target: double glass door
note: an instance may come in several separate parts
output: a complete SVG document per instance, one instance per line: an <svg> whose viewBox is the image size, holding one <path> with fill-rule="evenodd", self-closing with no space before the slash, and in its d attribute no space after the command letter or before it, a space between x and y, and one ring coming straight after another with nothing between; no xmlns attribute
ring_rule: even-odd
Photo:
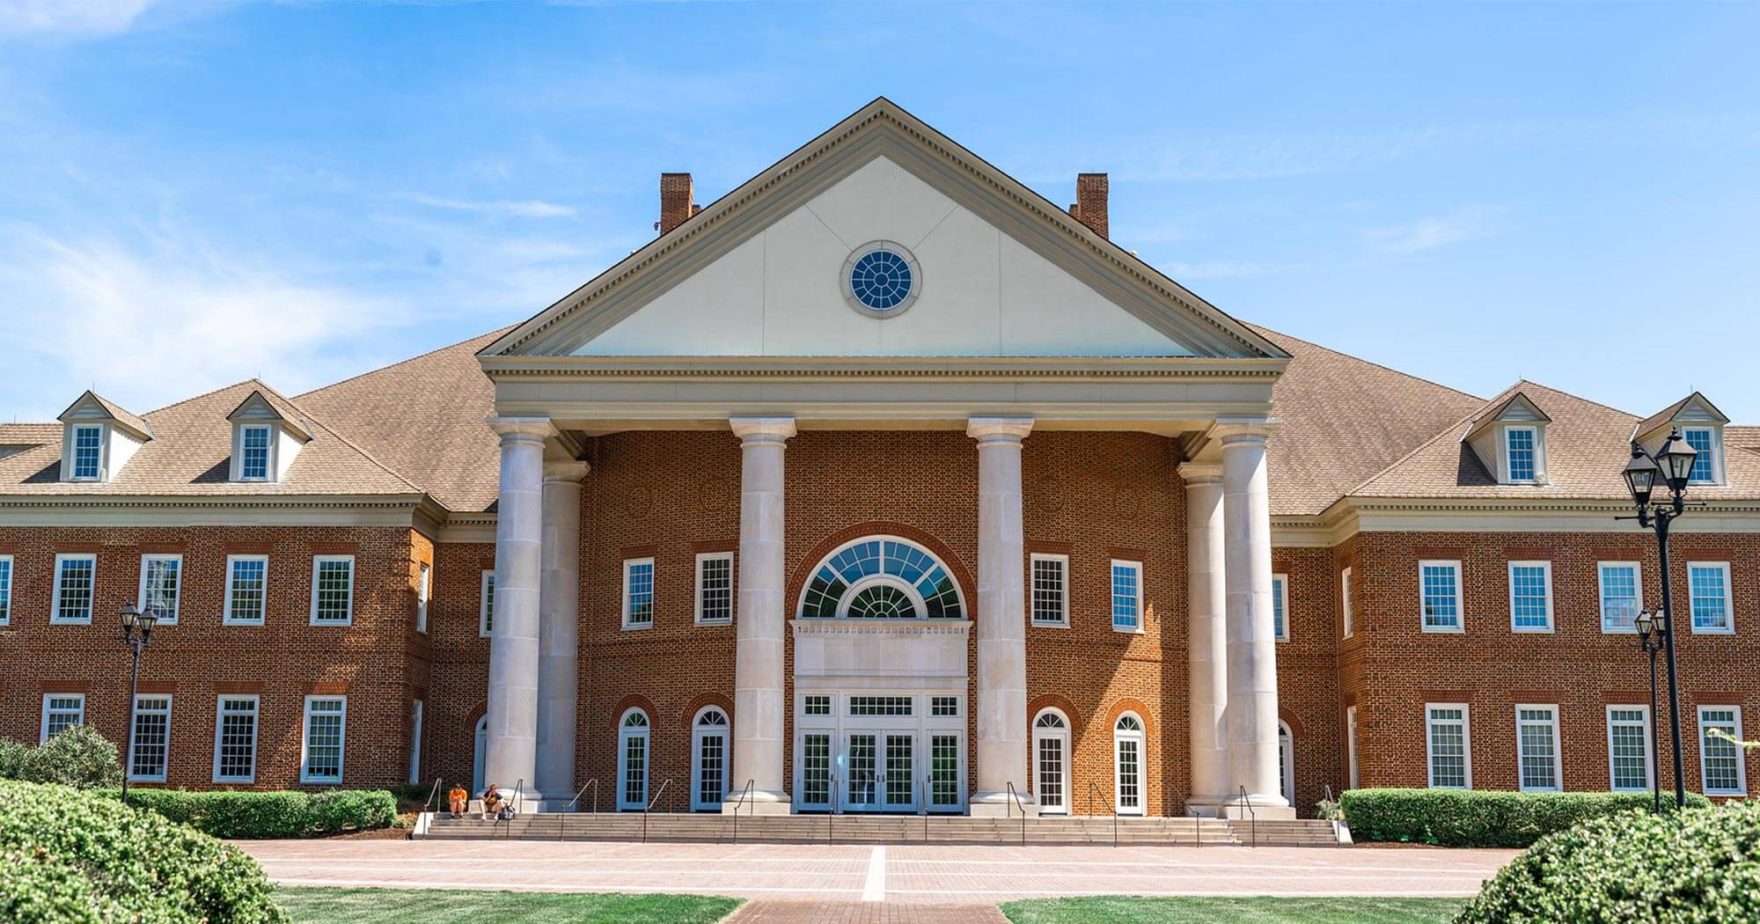
<svg viewBox="0 0 1760 924"><path fill-rule="evenodd" d="M919 788L916 778L916 735L910 732L852 731L846 737L847 771L843 795L843 810L851 811L912 812L918 808Z"/></svg>
<svg viewBox="0 0 1760 924"><path fill-rule="evenodd" d="M796 808L800 810L863 813L963 812L964 806L963 765L963 698L956 694L802 694L796 738Z"/></svg>

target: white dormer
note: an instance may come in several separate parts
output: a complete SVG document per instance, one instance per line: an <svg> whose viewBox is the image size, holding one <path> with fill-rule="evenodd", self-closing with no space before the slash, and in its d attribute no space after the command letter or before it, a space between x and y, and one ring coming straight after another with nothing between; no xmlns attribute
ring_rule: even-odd
<svg viewBox="0 0 1760 924"><path fill-rule="evenodd" d="M277 396L263 390L254 390L227 418L233 425L232 448L229 481L276 483L284 480L297 454L313 437L295 409Z"/></svg>
<svg viewBox="0 0 1760 924"><path fill-rule="evenodd" d="M60 480L67 482L108 482L121 472L140 446L153 438L148 422L88 390L58 417L63 424L63 449Z"/></svg>
<svg viewBox="0 0 1760 924"><path fill-rule="evenodd" d="M1546 429L1551 419L1523 393L1517 392L1505 401L1473 420L1463 438L1500 484L1548 484L1548 475Z"/></svg>
<svg viewBox="0 0 1760 924"><path fill-rule="evenodd" d="M1635 426L1632 438L1653 452L1657 452L1670 433L1678 430L1684 440L1698 452L1689 484L1726 484L1723 430L1729 419L1699 392L1695 392Z"/></svg>

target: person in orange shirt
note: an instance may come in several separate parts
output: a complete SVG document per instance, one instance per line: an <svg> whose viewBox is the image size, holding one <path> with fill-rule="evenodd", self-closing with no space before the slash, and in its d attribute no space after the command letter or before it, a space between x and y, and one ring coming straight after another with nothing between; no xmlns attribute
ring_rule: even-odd
<svg viewBox="0 0 1760 924"><path fill-rule="evenodd" d="M465 812L469 798L467 790L456 782L449 792L448 796L450 811L454 817L460 816Z"/></svg>

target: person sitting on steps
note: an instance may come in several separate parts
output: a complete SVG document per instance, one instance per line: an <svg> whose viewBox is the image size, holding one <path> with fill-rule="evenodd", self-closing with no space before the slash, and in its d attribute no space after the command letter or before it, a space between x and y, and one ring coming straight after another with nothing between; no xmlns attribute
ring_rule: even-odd
<svg viewBox="0 0 1760 924"><path fill-rule="evenodd" d="M501 804L504 800L495 783L491 782L481 795L482 805L481 820L489 820L495 816Z"/></svg>
<svg viewBox="0 0 1760 924"><path fill-rule="evenodd" d="M465 813L469 797L468 792L461 784L455 782L448 794L448 799L451 815L456 818L461 816Z"/></svg>

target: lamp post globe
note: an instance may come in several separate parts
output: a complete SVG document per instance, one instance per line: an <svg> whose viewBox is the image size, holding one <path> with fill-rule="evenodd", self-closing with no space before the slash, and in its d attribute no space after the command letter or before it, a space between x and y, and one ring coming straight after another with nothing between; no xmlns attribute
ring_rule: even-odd
<svg viewBox="0 0 1760 924"><path fill-rule="evenodd" d="M1659 470L1657 465L1639 446L1634 446L1631 459L1625 467L1622 474L1634 503L1638 508L1644 508L1649 504Z"/></svg>
<svg viewBox="0 0 1760 924"><path fill-rule="evenodd" d="M1667 479L1670 489L1678 498L1686 489L1698 454L1696 450L1675 432L1665 442L1660 452L1658 461Z"/></svg>

